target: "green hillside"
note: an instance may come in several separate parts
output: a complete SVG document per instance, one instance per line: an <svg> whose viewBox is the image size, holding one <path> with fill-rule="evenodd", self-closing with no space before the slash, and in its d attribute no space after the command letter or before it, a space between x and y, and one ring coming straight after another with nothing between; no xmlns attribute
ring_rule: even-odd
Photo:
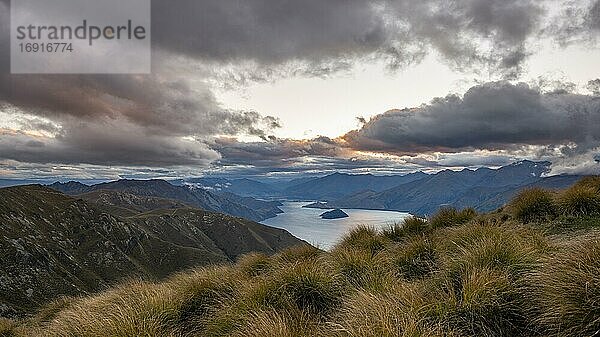
<svg viewBox="0 0 600 337"><path fill-rule="evenodd" d="M178 274L162 282L130 281L95 296L79 298L65 298L44 307L33 317L19 321L2 320L0 330L7 336L328 336L384 337L399 336L598 336L600 327L600 178L587 178L561 193L532 188L522 191L504 208L490 214L477 214L472 210L444 209L428 220L413 218L382 233L366 228L359 228L350 233L329 253L307 246L289 249L270 257L255 253L241 257L236 264L205 267Z"/></svg>

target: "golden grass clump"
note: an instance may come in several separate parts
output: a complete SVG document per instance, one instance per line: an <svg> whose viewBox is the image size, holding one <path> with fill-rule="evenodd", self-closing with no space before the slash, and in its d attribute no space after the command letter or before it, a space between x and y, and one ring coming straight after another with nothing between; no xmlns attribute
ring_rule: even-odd
<svg viewBox="0 0 600 337"><path fill-rule="evenodd" d="M546 221L556 217L558 212L556 203L555 203L553 194L549 191L539 188L531 188L523 190L514 197L509 204L508 208L513 216L524 223Z"/></svg>
<svg viewBox="0 0 600 337"><path fill-rule="evenodd" d="M391 268L396 275L407 280L411 280L423 278L433 272L437 267L437 259L434 244L429 238L418 236L398 245L394 248L390 249L387 255L390 261Z"/></svg>
<svg viewBox="0 0 600 337"><path fill-rule="evenodd" d="M429 228L427 220L417 217L413 216L405 219L401 224L395 224L389 228L383 231L383 235L390 240L398 242L415 235L421 235L427 232Z"/></svg>
<svg viewBox="0 0 600 337"><path fill-rule="evenodd" d="M598 193L600 193L600 176L587 176L582 178L573 186L578 187L583 187L590 188L594 190Z"/></svg>
<svg viewBox="0 0 600 337"><path fill-rule="evenodd" d="M538 232L518 226L490 226L483 224L475 223L459 227L447 229L438 233L437 239L440 243L440 253L443 257L444 269L451 272L476 268L488 268L508 271L516 275L531 270L536 264L540 256L548 247L546 242Z"/></svg>
<svg viewBox="0 0 600 337"><path fill-rule="evenodd" d="M389 271L389 266L383 253L373 255L370 250L358 249L346 246L341 246L334 249L329 255L328 261L337 273L344 277L347 282L356 287L360 287L370 289L379 289L385 286L383 283L387 282L387 274Z"/></svg>
<svg viewBox="0 0 600 337"><path fill-rule="evenodd" d="M531 300L539 305L540 312L536 319L541 330L550 332L555 336L596 336L600 334L600 238L596 237L575 244L546 259L540 269L532 276L532 285Z"/></svg>
<svg viewBox="0 0 600 337"><path fill-rule="evenodd" d="M530 271L534 270L540 257L545 253L547 246L537 233L532 230L520 227L486 225L474 222L458 227L449 228L436 232L433 239L437 242L436 248L439 258L439 272L433 274L432 278L425 280L425 287L431 289L427 292L432 297L431 302L433 307L432 316L443 324L447 324L454 330L466 335L508 335L524 330L528 324L525 318L527 311L522 300L524 278Z"/></svg>
<svg viewBox="0 0 600 337"><path fill-rule="evenodd" d="M78 299L73 297L65 297L63 296L44 305L38 310L34 318L37 322L47 322L53 319L61 312L69 308L72 304L76 303Z"/></svg>
<svg viewBox="0 0 600 337"><path fill-rule="evenodd" d="M459 332L464 336L507 336L518 335L525 325L518 295L520 289L514 285L507 272L485 268L474 268L467 270L462 270L457 273L440 275L426 282L425 288L429 298L430 308L428 316L443 326L449 327L451 331Z"/></svg>
<svg viewBox="0 0 600 337"><path fill-rule="evenodd" d="M243 256L238 259L237 263L237 267L244 275L253 277L261 275L269 271L272 267L272 262L270 257L263 253L251 253Z"/></svg>
<svg viewBox="0 0 600 337"><path fill-rule="evenodd" d="M562 213L569 216L591 216L600 214L600 191L590 184L576 184L559 194L558 200L560 207Z"/></svg>
<svg viewBox="0 0 600 337"><path fill-rule="evenodd" d="M341 302L344 285L340 276L320 260L300 262L282 268L267 276L250 291L250 297L247 301L256 306L284 310L294 310L312 313L318 315L323 315L332 311Z"/></svg>
<svg viewBox="0 0 600 337"><path fill-rule="evenodd" d="M288 337L315 336L317 332L318 326L314 320L310 313L301 312L293 312L269 310L254 311L249 313L246 323L236 333L231 336L236 337Z"/></svg>
<svg viewBox="0 0 600 337"><path fill-rule="evenodd" d="M430 227L434 229L455 226L464 224L470 221L475 218L477 214L475 210L471 208L467 208L459 211L455 208L447 207L441 209L429 219L429 223Z"/></svg>
<svg viewBox="0 0 600 337"><path fill-rule="evenodd" d="M167 286L138 281L134 281L122 285L112 290L93 297L83 299L78 301L65 310L59 313L53 320L48 323L44 336L128 336L175 336L173 327L178 317L178 307L174 292Z"/></svg>
<svg viewBox="0 0 600 337"><path fill-rule="evenodd" d="M348 233L336 247L346 247L354 249L359 249L370 252L373 255L384 249L389 242L387 238L377 232L374 228L366 226L359 226Z"/></svg>
<svg viewBox="0 0 600 337"><path fill-rule="evenodd" d="M16 324L13 320L6 318L1 318L0 316L0 337L11 337L16 336L15 332Z"/></svg>
<svg viewBox="0 0 600 337"><path fill-rule="evenodd" d="M166 286L170 289L173 294L174 298L173 304L176 305L176 320L177 325L182 327L186 332L193 331L197 331L203 329L205 322L211 319L212 315L222 307L228 305L237 296L240 289L240 278L230 267L214 267L200 269L187 273L182 273L175 276L166 282Z"/></svg>
<svg viewBox="0 0 600 337"><path fill-rule="evenodd" d="M384 294L360 291L347 300L339 312L333 319L330 325L333 332L329 336L360 337L387 337L410 336L447 336L452 335L448 330L444 331L436 323L426 319L427 302L421 288L417 285L398 282L393 289Z"/></svg>
<svg viewBox="0 0 600 337"><path fill-rule="evenodd" d="M300 245L289 248L282 251L275 255L273 261L280 264L293 263L312 260L317 259L323 255L323 251L313 246L307 244L305 245Z"/></svg>
<svg viewBox="0 0 600 337"><path fill-rule="evenodd" d="M45 326L44 336L177 336L202 329L203 320L208 319L212 313L225 304L239 288L235 283L235 277L229 267L215 267L178 274L159 284L140 281L131 281L99 295L70 302L60 312L52 314Z"/></svg>

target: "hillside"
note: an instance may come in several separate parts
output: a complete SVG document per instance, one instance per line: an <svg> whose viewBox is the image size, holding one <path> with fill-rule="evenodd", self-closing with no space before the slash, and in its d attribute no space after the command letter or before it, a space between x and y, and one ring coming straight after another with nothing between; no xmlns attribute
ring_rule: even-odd
<svg viewBox="0 0 600 337"><path fill-rule="evenodd" d="M255 251L272 254L283 248L304 243L283 230L272 228L243 219L187 207L172 209L183 205L161 199L134 197L121 193L91 192L84 197L102 200L100 208L83 200L70 197L46 187L33 185L0 189L0 222L2 230L0 237L0 307L0 316L22 315L59 296L66 295L74 296L99 291L125 278L132 277L141 277L145 279L159 279L179 270L195 266L233 261L241 254ZM152 206L171 207L143 213ZM118 217L107 212L115 209L121 214L130 217ZM120 205L116 208L111 203L116 199Z"/></svg>
<svg viewBox="0 0 600 337"><path fill-rule="evenodd" d="M246 218L255 221L261 221L267 218L272 217L281 212L278 208L276 204L251 198L241 198L235 195L229 194L218 194L204 189L185 186L175 186L163 180L130 180L125 179L121 180L89 186L77 182L57 183L48 186L54 189L73 196L104 190L121 192L141 197L151 197L174 200L195 207L210 211L218 212Z"/></svg>
<svg viewBox="0 0 600 337"><path fill-rule="evenodd" d="M0 320L0 333L11 336L224 336L284 337L501 336L557 337L568 336L597 336L600 329L600 178L586 178L567 190L558 192L534 188L524 189L504 208L488 214L478 214L472 210L444 209L428 219L412 218L381 233L363 226L351 232L329 253L307 246L292 248L270 257L263 254L251 254L241 257L236 264L206 267L181 273L159 283L132 281L92 297L64 299L45 307L34 317L20 321Z"/></svg>
<svg viewBox="0 0 600 337"><path fill-rule="evenodd" d="M307 207L330 208L360 208L405 211L415 214L432 214L442 207L472 207L479 211L490 211L500 207L513 197L520 189L535 186L557 188L564 188L571 185L582 177L576 176L566 176L546 177L542 176L549 171L549 162L540 162L522 161L496 169L482 168L475 170L466 170L459 171L445 170L418 180L397 186L380 192L372 191L364 191L328 202L327 205L316 205Z"/></svg>
<svg viewBox="0 0 600 337"><path fill-rule="evenodd" d="M146 196L141 196L129 193L109 190L97 190L94 191L76 195L76 197L89 202L113 215L124 216L130 216L158 209L167 209L182 208L189 207L185 204L176 200Z"/></svg>

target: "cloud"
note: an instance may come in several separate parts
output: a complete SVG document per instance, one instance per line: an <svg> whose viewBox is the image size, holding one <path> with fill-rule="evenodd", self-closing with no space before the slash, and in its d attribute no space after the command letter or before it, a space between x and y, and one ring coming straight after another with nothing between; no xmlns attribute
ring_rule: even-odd
<svg viewBox="0 0 600 337"><path fill-rule="evenodd" d="M182 138L149 134L143 129L135 125L107 119L90 123L74 121L65 126L54 136L44 136L25 131L18 131L7 129L0 129L0 158L13 160L25 163L58 164L77 164L151 166L157 167L187 165L208 166L211 162L220 158L219 154L207 147L204 143Z"/></svg>
<svg viewBox="0 0 600 337"><path fill-rule="evenodd" d="M210 148L221 154L222 158L218 163L222 165L250 165L260 167L284 167L303 160L307 157L318 157L320 156L333 158L342 156L348 152L335 140L325 137L320 137L310 140L304 140L282 139L272 137L266 141L258 142L240 142L234 138L217 138L208 143Z"/></svg>
<svg viewBox="0 0 600 337"><path fill-rule="evenodd" d="M352 148L360 150L390 152L405 154L428 152L455 152L480 149L491 150L510 150L525 145L552 146L566 146L565 151L585 151L598 147L600 140L600 97L570 93L562 91L546 93L522 83L494 82L471 87L463 96L451 95L436 99L418 108L389 111L373 118L360 129L350 132L343 137Z"/></svg>
<svg viewBox="0 0 600 337"><path fill-rule="evenodd" d="M598 39L597 35L600 30L600 0L571 0L560 4L560 8L555 15L549 18L550 23L543 30L543 34L551 37L563 45L567 45L582 42L595 43Z"/></svg>
<svg viewBox="0 0 600 337"><path fill-rule="evenodd" d="M436 52L455 67L464 69L479 66L512 74L516 73L528 53L526 41L537 33L544 13L543 2L532 0L456 0L451 1L429 0L415 2L410 0L380 0L374 1L352 0L333 0L279 1L277 5L265 0L200 1L188 0L178 1L176 6L170 1L154 0L153 5L153 38L159 48L206 61L213 61L225 64L247 62L257 65L275 66L295 61L305 61L306 73L321 73L338 69L352 59L372 56L386 58L391 68L402 67L419 61L430 52Z"/></svg>
<svg viewBox="0 0 600 337"><path fill-rule="evenodd" d="M564 149L565 153L592 149L597 142L597 101L588 96L564 93L544 94L523 85L493 84L475 87L463 97L449 96L415 109L389 112L374 119L339 140L325 138L303 141L270 138L272 130L280 126L278 119L252 111L225 109L216 98L213 90L224 75L242 81L262 81L282 74L320 76L348 68L358 60L385 59L391 69L402 67L421 61L427 54L436 54L453 67L462 70L492 70L509 79L517 76L530 51L529 41L545 29L546 1L528 0L374 0L308 0L302 1L224 0L152 0L152 19L154 75L9 75L8 0L0 0L0 110L21 119L16 128L5 128L0 135L0 158L32 163L158 166L206 166L215 161L226 166L243 165L280 168L295 167L356 167L390 162L356 157L354 150L387 151L398 154L441 151L453 152L474 149L507 149L521 144L550 145L577 144ZM597 0L593 6L573 5L573 14L589 29L597 29L599 4ZM260 137L264 142L243 143L227 139L243 134Z"/></svg>

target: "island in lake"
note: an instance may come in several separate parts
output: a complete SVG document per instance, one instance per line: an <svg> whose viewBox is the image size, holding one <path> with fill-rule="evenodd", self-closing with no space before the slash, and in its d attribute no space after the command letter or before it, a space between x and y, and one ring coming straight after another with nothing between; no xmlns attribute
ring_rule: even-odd
<svg viewBox="0 0 600 337"><path fill-rule="evenodd" d="M320 217L324 219L336 219L350 217L345 212L340 209L333 209L335 210L328 211L321 214Z"/></svg>

